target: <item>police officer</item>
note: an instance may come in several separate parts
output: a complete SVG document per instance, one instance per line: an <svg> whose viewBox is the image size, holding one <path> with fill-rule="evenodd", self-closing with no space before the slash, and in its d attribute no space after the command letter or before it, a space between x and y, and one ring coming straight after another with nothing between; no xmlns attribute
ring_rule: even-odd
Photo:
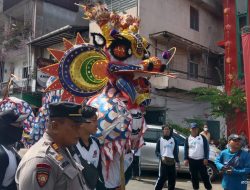
<svg viewBox="0 0 250 190"><path fill-rule="evenodd" d="M61 102L59 103L53 103L49 105L50 119L48 128L41 139L36 144L32 146L24 156L19 165L17 170L15 179L19 190L36 190L40 189L53 190L84 190L88 189L81 173L83 168L75 162L66 147L76 144L79 139L79 132L78 134L79 127L83 120L81 112L81 105L71 103Z"/></svg>
<svg viewBox="0 0 250 190"><path fill-rule="evenodd" d="M189 163L189 171L190 171L193 188L195 190L199 189L199 178L198 173L200 173L202 179L205 187L207 190L211 190L213 188L212 187L206 167L208 163L209 153L209 145L207 140L203 135L199 135L199 129L197 124L195 123L191 123L190 126L191 135L186 139L184 146L184 163L187 167Z"/></svg>
<svg viewBox="0 0 250 190"><path fill-rule="evenodd" d="M80 137L79 141L76 146L71 147L71 153L78 163L79 163L84 166L86 163L85 161L90 162L88 163L92 165L95 167L99 174L99 176L91 176L92 173L89 171L85 174L87 174L86 179L85 177L88 186L92 189L101 190L105 189L102 173L101 161L100 146L98 139L97 139L91 135L96 135L97 129L97 125L98 125L97 121L98 113L96 108L89 106L84 106L83 109L83 115L84 121L81 125L79 129L79 133ZM97 177L96 179L94 178Z"/></svg>
<svg viewBox="0 0 250 190"><path fill-rule="evenodd" d="M16 184L14 179L17 167L18 164L20 160L20 156L17 153L14 147L14 143L15 143L21 139L23 131L22 122L27 118L28 114L16 114L13 110L9 110L0 113L0 189L3 190L16 190Z"/></svg>

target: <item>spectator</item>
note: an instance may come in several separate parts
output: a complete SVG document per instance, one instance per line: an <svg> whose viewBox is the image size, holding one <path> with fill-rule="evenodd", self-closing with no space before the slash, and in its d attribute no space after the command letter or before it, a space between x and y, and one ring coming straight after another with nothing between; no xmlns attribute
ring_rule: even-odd
<svg viewBox="0 0 250 190"><path fill-rule="evenodd" d="M105 189L104 182L102 174L101 160L100 147L99 140L92 136L90 136L96 134L97 130L97 109L93 107L89 106L84 106L83 109L83 113L84 123L82 123L79 129L80 139L77 145L71 147L71 153L78 163L84 166L86 165L86 161L91 165L95 167L99 174L99 178L98 176L91 176L91 175L90 171L85 173L89 176L85 177L87 184L88 185L90 189L102 190ZM97 177L97 179L94 178Z"/></svg>
<svg viewBox="0 0 250 190"><path fill-rule="evenodd" d="M216 158L215 163L217 167L223 174L222 187L226 190L246 190L247 188L247 176L250 172L250 155L247 151L241 150L242 144L241 142L242 140L241 136L235 134L231 134L228 138L228 148L222 151L218 157Z"/></svg>
<svg viewBox="0 0 250 190"><path fill-rule="evenodd" d="M204 125L203 130L200 134L201 136L202 134L205 138L206 136L206 138L208 142L209 143L210 143L211 137L211 135L209 131L208 130L208 126L206 125Z"/></svg>
<svg viewBox="0 0 250 190"><path fill-rule="evenodd" d="M7 190L16 190L15 175L18 164L21 158L20 157L17 153L14 147L15 143L21 140L22 134L23 133L22 122L26 119L28 115L17 115L13 110L9 110L0 113L0 189Z"/></svg>
<svg viewBox="0 0 250 190"><path fill-rule="evenodd" d="M179 152L177 141L176 141L173 136L172 138L173 130L169 125L165 125L162 129L163 131L163 135L158 141L156 147L156 152L155 150L156 156L160 159L159 170L159 175L158 179L156 183L155 190L162 190L164 184L168 179L168 188L169 190L173 190L175 189L176 179L176 167L175 163L177 162L179 169L180 167L178 155L178 150Z"/></svg>
<svg viewBox="0 0 250 190"><path fill-rule="evenodd" d="M212 187L206 167L208 163L209 153L209 145L207 140L203 135L199 135L199 129L197 124L195 123L191 123L190 126L191 135L186 139L184 147L184 163L187 167L189 164L189 171L190 171L193 188L195 190L199 189L199 177L198 173L200 173L202 179L205 187L207 190L211 190L213 188Z"/></svg>

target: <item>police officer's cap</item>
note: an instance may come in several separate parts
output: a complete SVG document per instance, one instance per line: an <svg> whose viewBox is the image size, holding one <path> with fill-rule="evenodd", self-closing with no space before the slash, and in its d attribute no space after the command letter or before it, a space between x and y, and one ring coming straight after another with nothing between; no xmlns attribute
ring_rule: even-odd
<svg viewBox="0 0 250 190"><path fill-rule="evenodd" d="M50 119L51 118L68 118L73 120L77 122L83 122L84 120L84 118L82 116L82 108L80 104L73 103L67 102L61 102L57 103L53 103L49 104Z"/></svg>
<svg viewBox="0 0 250 190"><path fill-rule="evenodd" d="M18 125L18 123L24 121L28 116L28 114L24 113L26 114L18 114L14 112L16 111L12 110L5 110L7 111L0 112L0 127L5 126L13 125L14 126Z"/></svg>

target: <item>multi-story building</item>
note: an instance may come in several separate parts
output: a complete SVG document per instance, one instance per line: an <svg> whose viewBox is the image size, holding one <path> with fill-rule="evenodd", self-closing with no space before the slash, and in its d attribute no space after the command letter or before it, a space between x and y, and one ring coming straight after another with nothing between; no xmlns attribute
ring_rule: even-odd
<svg viewBox="0 0 250 190"><path fill-rule="evenodd" d="M123 11L138 16L141 20L139 33L148 39L151 44L151 55L156 55L160 57L162 52L158 49L165 50L174 46L178 49L173 60L168 66L169 71L178 73L177 78L158 77L153 83L161 91L157 90L157 94L167 98L167 103L165 108L167 111L167 119L182 126L185 119L199 118L208 121L209 125L214 127L214 132L215 138L219 138L219 126L224 124L214 120L210 117L209 104L205 103L196 102L192 96L186 93L194 88L201 87L220 86L224 84L224 63L223 58L224 50L217 46L217 42L223 38L223 19L222 2L218 0L159 0L154 1L148 0L104 0L110 10ZM96 30L96 26L92 25L90 28L91 31ZM156 97L153 102L157 101Z"/></svg>
<svg viewBox="0 0 250 190"><path fill-rule="evenodd" d="M2 43L0 43L0 74L1 90L5 86L7 81L9 80L10 74L14 74L16 77L14 80L14 91L22 91L22 94L28 94L30 99L33 97L37 97L37 101L41 102L41 94L36 92L38 86L45 87L46 76L41 74L37 75L37 65L42 65L51 64L53 61L47 52L46 48L62 42L62 37L71 38L75 37L77 32L88 32L88 22L82 19L82 13L78 6L74 5L74 2L79 3L79 0L74 1L68 0L0 0L0 15L0 26L1 30L0 37ZM24 99L28 98L22 97Z"/></svg>

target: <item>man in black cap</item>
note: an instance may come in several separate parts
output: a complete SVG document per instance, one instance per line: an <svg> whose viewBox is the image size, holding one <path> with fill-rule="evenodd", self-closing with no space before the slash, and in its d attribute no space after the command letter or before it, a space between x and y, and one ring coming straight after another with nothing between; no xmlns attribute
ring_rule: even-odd
<svg viewBox="0 0 250 190"><path fill-rule="evenodd" d="M8 111L1 112L0 115L0 189L9 190L16 190L16 184L14 179L17 166L20 160L20 158L15 149L13 145L20 140L22 136L23 130L22 122L27 118L28 114L23 114L25 115L15 113L14 110L6 110Z"/></svg>
<svg viewBox="0 0 250 190"><path fill-rule="evenodd" d="M222 151L218 157L216 158L215 163L217 167L223 174L222 187L226 190L245 190L247 189L247 185L249 182L247 178L247 177L250 172L250 155L247 151L241 150L242 144L242 137L236 134L231 134L228 138L228 148Z"/></svg>
<svg viewBox="0 0 250 190"><path fill-rule="evenodd" d="M63 190L89 190L81 173L83 168L78 164L74 160L68 151L67 147L77 143L79 139L79 135L78 131L80 126L84 119L81 112L81 105L67 102L61 102L59 103L54 103L49 105L49 112L50 116L49 125L43 136L36 144L32 146L24 156L19 165L16 174L16 182L19 190L39 190L37 189L56 190L58 189Z"/></svg>
<svg viewBox="0 0 250 190"><path fill-rule="evenodd" d="M100 144L97 138L96 138L92 135L95 135L97 131L98 123L97 118L98 120L98 110L95 108L87 105L83 107L83 117L85 120L81 125L79 129L80 138L78 143L70 148L72 155L79 164L92 171L84 171L83 174L85 178L86 182L86 183L90 189L102 190L105 189L102 173L101 159Z"/></svg>

